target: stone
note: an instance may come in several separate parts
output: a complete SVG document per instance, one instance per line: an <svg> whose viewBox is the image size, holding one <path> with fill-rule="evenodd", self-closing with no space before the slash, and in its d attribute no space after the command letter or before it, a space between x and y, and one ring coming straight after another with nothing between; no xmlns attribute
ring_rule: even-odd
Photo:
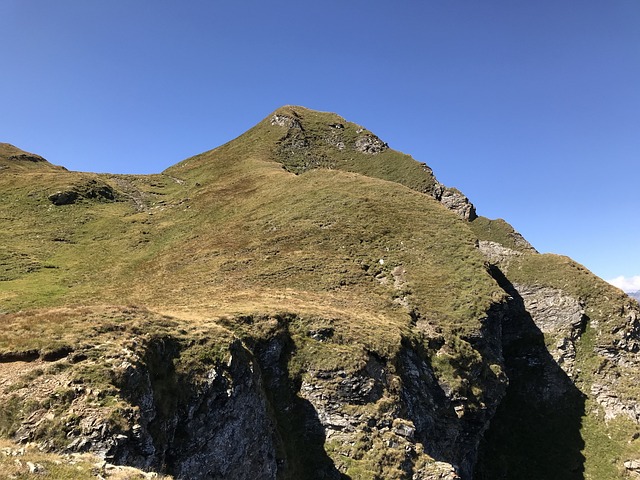
<svg viewBox="0 0 640 480"><path fill-rule="evenodd" d="M571 379L575 376L574 366L576 353L576 342L582 334L586 325L586 319L583 305L577 300L558 289L537 286L523 285L513 285L524 301L524 307L531 317L535 324L545 335L556 339L554 348L549 351L554 359Z"/></svg>
<svg viewBox="0 0 640 480"><path fill-rule="evenodd" d="M289 128L301 129L302 127L299 120L286 115L280 114L274 114L270 120L271 125L284 127Z"/></svg>
<svg viewBox="0 0 640 480"><path fill-rule="evenodd" d="M628 470L634 471L635 472L640 473L640 460L634 460L625 461L624 463L624 467Z"/></svg>
<svg viewBox="0 0 640 480"><path fill-rule="evenodd" d="M513 257L522 256L522 252L505 247L499 243L490 241L482 240L478 242L478 247L490 264L497 265L501 265L507 262Z"/></svg>
<svg viewBox="0 0 640 480"><path fill-rule="evenodd" d="M389 148L387 143L386 143L381 140L376 136L372 134L368 134L358 138L355 143L355 148L358 152L369 154L377 154Z"/></svg>
<svg viewBox="0 0 640 480"><path fill-rule="evenodd" d="M453 211L464 220L471 221L478 217L477 216L474 205L469 200L467 197L455 189L449 188L444 188L439 199L438 199L444 206Z"/></svg>
<svg viewBox="0 0 640 480"><path fill-rule="evenodd" d="M74 204L78 200L79 196L78 192L71 190L65 191L59 191L53 194L49 195L49 199L53 204L57 206Z"/></svg>
<svg viewBox="0 0 640 480"><path fill-rule="evenodd" d="M48 196L49 201L57 206L73 204L82 199L86 199L102 201L115 201L117 196L112 187L104 183L99 182L96 180L90 180L85 183L78 185L63 191L58 191Z"/></svg>
<svg viewBox="0 0 640 480"><path fill-rule="evenodd" d="M27 461L26 464L30 473L44 473L45 471L44 467L40 464Z"/></svg>

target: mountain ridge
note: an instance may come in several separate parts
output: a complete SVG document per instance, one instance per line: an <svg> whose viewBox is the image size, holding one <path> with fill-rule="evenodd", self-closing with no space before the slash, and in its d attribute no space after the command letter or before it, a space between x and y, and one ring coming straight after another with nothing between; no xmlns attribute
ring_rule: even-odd
<svg viewBox="0 0 640 480"><path fill-rule="evenodd" d="M0 215L9 227L0 236L0 300L5 311L0 340L0 365L24 369L23 375L2 377L0 435L19 441L33 441L54 452L90 451L112 462L170 473L178 478L464 478L625 478L640 453L635 442L638 329L638 304L566 257L539 253L506 222L477 216L473 205L462 193L439 184L429 167L391 149L373 133L334 114L289 106L280 108L238 138L152 175L96 174L55 170L55 174L8 170L0 175ZM58 384L58 398L36 384ZM235 420L239 412L250 412L245 422ZM528 416L517 416L521 405L527 405Z"/></svg>

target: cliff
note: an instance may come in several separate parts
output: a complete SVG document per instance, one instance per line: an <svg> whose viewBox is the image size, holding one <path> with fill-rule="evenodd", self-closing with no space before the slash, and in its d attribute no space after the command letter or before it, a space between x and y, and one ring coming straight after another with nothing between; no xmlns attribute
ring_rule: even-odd
<svg viewBox="0 0 640 480"><path fill-rule="evenodd" d="M70 172L3 143L0 152L0 215L6 228L0 232L0 434L8 443L0 455L0 473L32 472L44 477L90 478L156 472L179 479L312 479L631 478L640 471L637 389L639 304L566 257L540 254L504 221L482 218L462 192L439 184L428 166L394 150L371 132L336 115L284 106L235 140L150 176Z"/></svg>

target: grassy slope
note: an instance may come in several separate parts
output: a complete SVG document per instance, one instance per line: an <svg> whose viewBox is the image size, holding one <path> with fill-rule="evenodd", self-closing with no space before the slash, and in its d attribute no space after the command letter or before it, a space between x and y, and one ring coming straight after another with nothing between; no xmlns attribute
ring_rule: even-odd
<svg viewBox="0 0 640 480"><path fill-rule="evenodd" d="M0 304L6 318L0 329L0 354L38 350L41 355L94 338L96 325L112 322L109 305L143 305L151 310L172 315L186 336L202 329L214 328L209 319L222 323L216 338L222 348L232 335L261 335L232 320L248 315L290 312L299 315L290 328L298 349L291 361L292 374L298 375L307 370L357 370L370 350L390 359L398 352L402 337L446 337L447 343L439 364L441 375L457 376L446 358L455 359L458 346L469 354L470 344L454 339L477 332L490 304L503 296L486 270L468 225L429 196L418 192L433 185L432 173L409 157L389 150L373 157L356 151L338 153L345 168L310 170L297 175L285 169L279 141L286 132L267 119L235 141L178 164L159 175L143 176L99 175L65 171L41 162L28 163L28 169L9 160L0 175L0 217L5 227L0 233ZM47 197L56 191L83 188L93 180L114 189L116 201L84 197L70 205L54 206ZM319 349L306 340L308 330L328 325L334 330L333 340ZM314 142L321 138L323 125L334 118L310 111ZM398 266L405 270L397 286L392 271ZM416 316L421 317L421 332L413 326ZM386 162L395 162L402 168L389 168ZM151 334L155 327L145 324Z"/></svg>
<svg viewBox="0 0 640 480"><path fill-rule="evenodd" d="M484 269L469 228L431 198L390 182L337 170L314 170L301 175L290 174L273 160L274 146L283 132L265 121L234 142L176 165L162 175L125 179L147 194L148 208L138 212L114 177L73 172L11 172L1 177L0 215L7 228L0 234L5 282L0 283L0 299L7 310L74 303L137 302L176 307L202 305L217 308L270 308L293 304L298 308L327 308L405 316L391 301L398 292L374 278L402 264L407 271L407 285L417 309L445 324L463 326L483 315L496 288ZM54 206L46 199L49 193L95 178L112 185L119 193L120 202L103 202L84 200L73 205ZM365 162L373 157L351 152Z"/></svg>
<svg viewBox="0 0 640 480"><path fill-rule="evenodd" d="M286 106L277 112L301 122L306 147L297 149L286 127L271 124L270 116L239 138L223 146L184 161L156 176L113 176L68 172L47 163L11 159L15 151L0 149L0 272L0 309L9 312L37 308L46 309L69 305L138 304L182 318L186 325L201 325L204 319L290 310L320 324L330 319L342 344L336 347L345 362L359 362L357 345L383 352L397 344L400 335L417 335L407 309L393 300L403 297L430 327L427 335L463 335L477 329L489 305L503 296L486 272L475 239L496 241L512 248L520 247L507 223L480 218L468 225L426 194L436 184L429 168L391 149L372 156L352 150L360 128L330 114ZM586 302L590 319L616 323L621 295L562 257L528 254L513 261L507 274L513 283L537 283L560 288ZM47 198L50 193L94 180L113 186L119 201L112 202L84 199L73 205L53 206ZM37 335L11 339L4 324L5 348L52 348L55 334L69 327L61 316L59 322L44 323ZM596 463L605 453L606 425L585 426L587 472L610 472L598 478L615 478L615 474ZM323 367L335 353L316 354L295 361L306 368ZM395 288L391 271L398 265L406 270L405 282ZM336 130L326 126L341 122L345 128ZM580 361L591 362L590 352Z"/></svg>

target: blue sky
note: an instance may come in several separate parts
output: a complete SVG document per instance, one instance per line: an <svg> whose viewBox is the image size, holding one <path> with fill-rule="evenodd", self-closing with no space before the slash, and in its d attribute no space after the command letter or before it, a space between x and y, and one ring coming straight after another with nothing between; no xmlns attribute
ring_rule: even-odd
<svg viewBox="0 0 640 480"><path fill-rule="evenodd" d="M460 189L472 199L481 215L506 219L541 251L567 254L604 278L635 277L640 290L639 218L640 146L640 2L636 0L581 1L557 0L420 0L396 2L364 0L309 2L279 1L168 1L4 0L0 3L2 68L0 79L0 139L74 170L126 173L156 173L184 158L215 147L239 135L281 105L294 104L337 113L372 130L393 147L431 165L440 181Z"/></svg>

